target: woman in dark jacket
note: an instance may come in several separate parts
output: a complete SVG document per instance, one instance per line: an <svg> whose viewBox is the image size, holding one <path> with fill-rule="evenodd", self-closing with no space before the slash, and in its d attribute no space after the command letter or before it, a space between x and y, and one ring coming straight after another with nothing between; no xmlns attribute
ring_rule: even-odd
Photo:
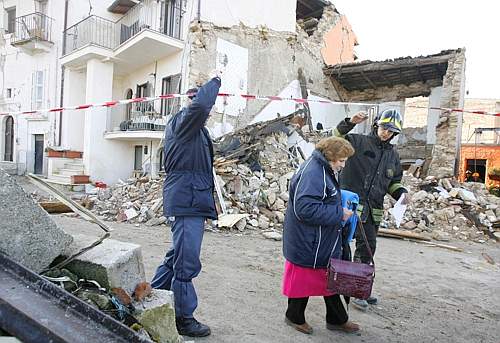
<svg viewBox="0 0 500 343"><path fill-rule="evenodd" d="M342 227L341 222L347 220L353 212L341 206L341 193L338 181L338 174L344 166L347 159L354 154L354 150L349 142L343 138L333 137L328 137L318 143L310 158L305 161L291 179L289 194L289 201L285 218L283 238L283 250L286 261L283 282L283 294L288 297L288 306L285 320L287 324L304 333L311 334L313 329L305 320L304 312L308 301L309 296L323 296L326 304L326 325L328 329L349 332L355 332L359 330L359 326L349 321L347 312L342 303L340 296L327 291L326 286L327 267L330 256L340 258L342 253Z"/></svg>

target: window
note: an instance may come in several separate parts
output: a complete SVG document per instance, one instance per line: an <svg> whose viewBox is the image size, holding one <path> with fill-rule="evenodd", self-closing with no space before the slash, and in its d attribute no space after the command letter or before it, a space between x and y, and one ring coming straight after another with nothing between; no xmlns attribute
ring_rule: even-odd
<svg viewBox="0 0 500 343"><path fill-rule="evenodd" d="M6 91L6 98L12 98L12 88L7 88Z"/></svg>
<svg viewBox="0 0 500 343"><path fill-rule="evenodd" d="M43 13L41 14L47 15L47 0L40 0L35 2L35 6L36 12Z"/></svg>
<svg viewBox="0 0 500 343"><path fill-rule="evenodd" d="M16 10L16 7L13 7L5 9L7 16L7 33L14 33L15 31Z"/></svg>
<svg viewBox="0 0 500 343"><path fill-rule="evenodd" d="M152 88L150 83L146 81L146 83L138 85L137 84L136 93L136 97L138 98L151 96L152 91L151 93ZM147 102L135 103L135 111L138 111L144 114L148 112L154 111L154 104L151 100Z"/></svg>
<svg viewBox="0 0 500 343"><path fill-rule="evenodd" d="M140 98L141 97L148 97L149 95L149 90L148 83L143 83L145 84L137 85L136 97Z"/></svg>
<svg viewBox="0 0 500 343"><path fill-rule="evenodd" d="M35 110L41 109L43 104L44 96L44 72L42 71L37 71L33 73L33 80L32 85L33 83L32 92L32 109Z"/></svg>
<svg viewBox="0 0 500 343"><path fill-rule="evenodd" d="M181 88L181 74L169 76L162 79L162 95L168 94L179 93ZM173 99L162 99L161 104L161 115L164 116L174 114L179 110L180 106L180 101L178 97Z"/></svg>
<svg viewBox="0 0 500 343"><path fill-rule="evenodd" d="M182 5L183 0L170 0L165 2L164 15L164 33L172 37L180 39L181 35L181 25L183 12Z"/></svg>

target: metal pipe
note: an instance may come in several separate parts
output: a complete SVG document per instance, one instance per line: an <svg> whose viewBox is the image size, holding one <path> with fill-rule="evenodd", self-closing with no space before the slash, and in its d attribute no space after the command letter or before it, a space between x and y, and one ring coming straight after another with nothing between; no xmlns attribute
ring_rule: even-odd
<svg viewBox="0 0 500 343"><path fill-rule="evenodd" d="M199 23L201 20L201 0L198 0L197 16L197 19Z"/></svg>
<svg viewBox="0 0 500 343"><path fill-rule="evenodd" d="M68 8L69 0L65 0L64 18L63 37L63 56L66 52L66 34L68 14ZM65 67L63 64L61 67L61 78L60 101L60 107L63 107L64 97L64 93L65 71ZM61 146L62 142L62 127L63 111L59 111L59 117L58 140L58 146Z"/></svg>

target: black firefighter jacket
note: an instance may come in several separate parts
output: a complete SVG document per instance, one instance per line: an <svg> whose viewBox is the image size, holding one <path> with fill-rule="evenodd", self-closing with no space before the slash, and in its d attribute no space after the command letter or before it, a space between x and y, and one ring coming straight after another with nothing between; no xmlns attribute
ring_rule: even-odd
<svg viewBox="0 0 500 343"><path fill-rule="evenodd" d="M334 131L335 135L347 139L351 144L355 150L355 154L347 160L345 167L340 176L340 186L344 189L357 193L360 198L360 205L357 211L362 211L361 216L362 221L366 222L369 214L371 213L374 223L378 225L382 218L384 197L387 193L397 200L402 194L408 191L401 185L402 174L402 170L398 153L389 141L385 142L381 141L376 133L375 128L370 135L352 134L347 134L353 129L355 124L350 123L349 118L347 118L339 123Z"/></svg>

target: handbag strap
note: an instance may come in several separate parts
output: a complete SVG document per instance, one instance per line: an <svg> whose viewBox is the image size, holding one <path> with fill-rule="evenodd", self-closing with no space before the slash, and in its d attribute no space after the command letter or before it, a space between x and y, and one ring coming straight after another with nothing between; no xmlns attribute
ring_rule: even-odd
<svg viewBox="0 0 500 343"><path fill-rule="evenodd" d="M371 259L371 264L372 262L373 266L375 265L371 248L368 242L366 234L361 220L359 216L358 217L357 224L358 228L360 228L361 233L365 242L365 244Z"/></svg>

